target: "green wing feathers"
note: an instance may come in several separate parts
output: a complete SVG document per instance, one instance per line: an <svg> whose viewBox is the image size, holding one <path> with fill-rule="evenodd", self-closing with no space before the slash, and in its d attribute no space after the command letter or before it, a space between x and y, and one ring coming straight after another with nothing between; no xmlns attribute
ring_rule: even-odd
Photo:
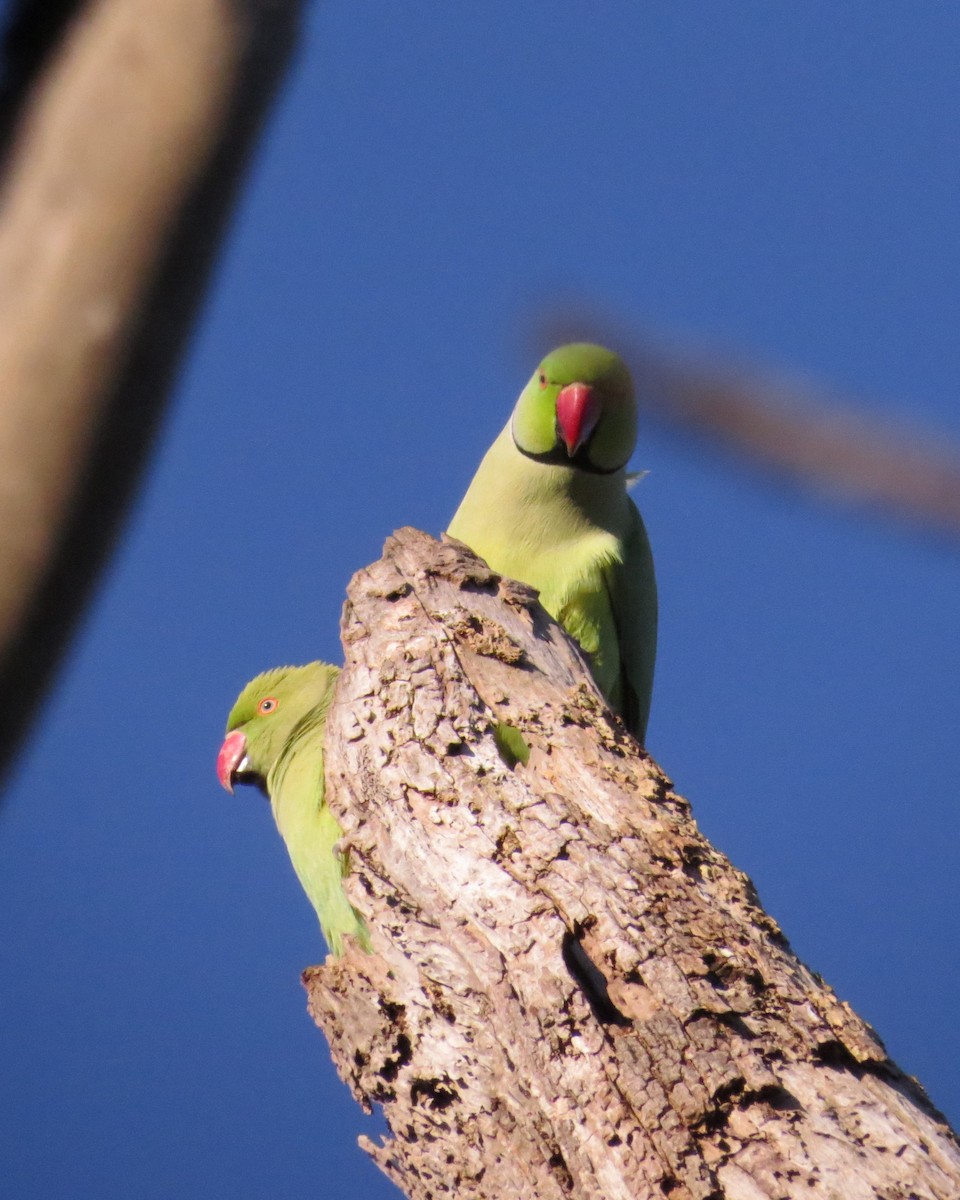
<svg viewBox="0 0 960 1200"><path fill-rule="evenodd" d="M644 744L651 703L657 642L658 608L656 580L651 549L642 517L631 500L632 525L625 541L623 560L606 568L605 575L615 629L619 672L617 681L607 696L640 742Z"/></svg>
<svg viewBox="0 0 960 1200"><path fill-rule="evenodd" d="M346 936L352 936L364 950L370 951L369 933L363 920L346 897L342 882L349 870L348 857L335 848L343 832L326 803L316 798L322 791L322 769L321 765L320 787L314 788L312 797L281 794L274 809L278 827L284 839L291 862L303 889L315 909L324 938L333 954L338 957L344 953Z"/></svg>

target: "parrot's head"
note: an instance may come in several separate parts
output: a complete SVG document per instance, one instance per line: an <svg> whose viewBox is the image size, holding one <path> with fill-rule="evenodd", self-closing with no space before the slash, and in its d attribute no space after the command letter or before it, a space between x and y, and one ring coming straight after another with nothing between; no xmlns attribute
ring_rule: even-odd
<svg viewBox="0 0 960 1200"><path fill-rule="evenodd" d="M636 441L636 406L631 376L623 360L610 350L590 343L574 343L557 348L545 357L521 393L514 410L511 426L514 443L525 456L548 463L575 466L594 473L612 473L626 467Z"/></svg>
<svg viewBox="0 0 960 1200"><path fill-rule="evenodd" d="M310 719L317 709L326 710L340 669L322 662L314 662L304 666L276 668L262 673L249 682L240 694L228 717L225 739L217 757L217 775L223 787L232 794L234 783L253 783L266 792L266 779L300 722Z"/></svg>

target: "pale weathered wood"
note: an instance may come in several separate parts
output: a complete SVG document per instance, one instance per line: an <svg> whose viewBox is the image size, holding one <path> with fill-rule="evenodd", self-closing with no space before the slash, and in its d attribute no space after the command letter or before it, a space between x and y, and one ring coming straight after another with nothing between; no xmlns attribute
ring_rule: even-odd
<svg viewBox="0 0 960 1200"><path fill-rule="evenodd" d="M344 825L353 863L349 889L372 926L375 955L357 952L305 973L311 1011L329 1037L337 1068L363 1104L381 1104L394 1136L367 1149L409 1197L662 1199L956 1200L960 1193L960 1148L920 1087L891 1064L874 1033L793 955L777 924L762 911L749 880L701 837L685 800L604 708L574 647L522 586L502 581L463 549L406 528L387 541L384 559L354 576L343 621L346 663L327 729L328 796ZM529 764L511 770L498 754L491 730L499 719L521 728L531 748ZM587 956L606 979L583 983ZM581 938L580 968L570 944Z"/></svg>

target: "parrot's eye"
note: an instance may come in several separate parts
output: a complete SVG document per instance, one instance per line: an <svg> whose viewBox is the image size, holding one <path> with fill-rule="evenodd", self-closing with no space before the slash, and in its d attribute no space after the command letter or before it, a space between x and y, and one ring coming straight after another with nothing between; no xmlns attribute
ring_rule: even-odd
<svg viewBox="0 0 960 1200"><path fill-rule="evenodd" d="M545 387L547 383L547 378L544 372L540 372L539 377L539 384L541 388Z"/></svg>
<svg viewBox="0 0 960 1200"><path fill-rule="evenodd" d="M262 715L268 715L277 709L279 705L278 699L274 697L265 697L259 703L257 707L258 713Z"/></svg>

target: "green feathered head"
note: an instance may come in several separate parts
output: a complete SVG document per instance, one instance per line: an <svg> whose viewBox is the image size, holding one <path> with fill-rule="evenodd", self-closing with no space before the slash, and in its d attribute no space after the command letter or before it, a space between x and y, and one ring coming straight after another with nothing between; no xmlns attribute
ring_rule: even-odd
<svg viewBox="0 0 960 1200"><path fill-rule="evenodd" d="M590 343L574 343L558 348L546 356L519 397L512 418L512 433L515 445L524 454L541 462L575 466L595 473L612 473L626 466L636 442L636 406L631 377L623 360L610 350Z"/></svg>
<svg viewBox="0 0 960 1200"><path fill-rule="evenodd" d="M281 667L263 672L246 685L233 707L227 721L226 736L217 759L217 774L222 785L232 793L234 783L255 783L266 791L266 778L301 723L322 721L329 706L339 669L320 661L298 667Z"/></svg>

